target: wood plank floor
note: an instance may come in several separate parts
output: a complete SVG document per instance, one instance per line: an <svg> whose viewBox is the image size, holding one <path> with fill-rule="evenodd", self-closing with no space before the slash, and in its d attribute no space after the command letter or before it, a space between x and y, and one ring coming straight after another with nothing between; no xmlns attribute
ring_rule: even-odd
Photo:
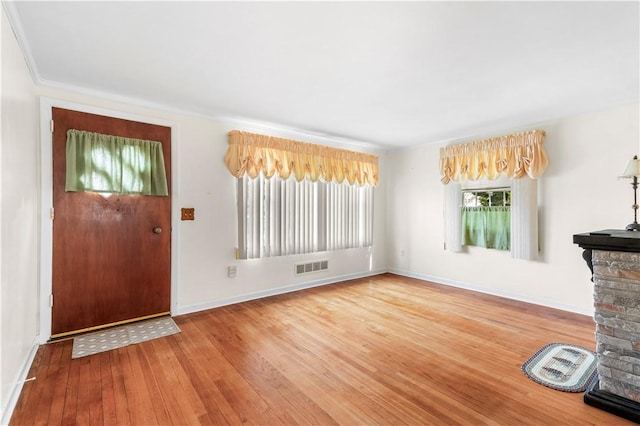
<svg viewBox="0 0 640 426"><path fill-rule="evenodd" d="M555 341L595 348L594 322L588 317L393 275L386 274L176 317L182 333L80 359L71 360L72 340L57 342L40 347L29 376L36 379L26 383L10 424L15 425L43 424L50 425L169 425L226 424L285 425L375 424L446 425L450 424L495 425L621 425L633 423L582 403L582 393L564 393L540 386L524 376L519 366L543 345Z"/></svg>

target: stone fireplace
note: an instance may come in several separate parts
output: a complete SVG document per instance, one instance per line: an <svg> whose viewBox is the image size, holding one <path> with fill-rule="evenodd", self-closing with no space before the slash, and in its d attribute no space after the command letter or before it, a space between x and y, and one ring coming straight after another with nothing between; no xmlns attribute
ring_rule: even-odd
<svg viewBox="0 0 640 426"><path fill-rule="evenodd" d="M574 235L574 243L585 249L584 257L593 273L596 343L598 380L585 394L584 399L587 404L600 408L634 421L640 422L640 232L617 230L607 230Z"/></svg>

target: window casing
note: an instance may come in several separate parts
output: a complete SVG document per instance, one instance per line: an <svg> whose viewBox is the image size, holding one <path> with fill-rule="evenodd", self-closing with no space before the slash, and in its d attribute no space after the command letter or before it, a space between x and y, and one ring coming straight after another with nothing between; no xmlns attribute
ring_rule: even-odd
<svg viewBox="0 0 640 426"><path fill-rule="evenodd" d="M254 179L244 176L237 179L239 258L246 259L290 255L371 246L373 238L373 187L369 185L360 186L341 183L304 180L299 182L292 178L284 180L275 175L268 179L261 174Z"/></svg>

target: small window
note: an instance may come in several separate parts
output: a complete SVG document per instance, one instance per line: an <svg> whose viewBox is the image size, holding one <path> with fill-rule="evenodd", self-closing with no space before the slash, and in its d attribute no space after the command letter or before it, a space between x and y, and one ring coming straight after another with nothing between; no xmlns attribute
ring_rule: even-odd
<svg viewBox="0 0 640 426"><path fill-rule="evenodd" d="M463 207L484 207L507 206L511 206L511 192L509 188L495 188L497 189L473 190L463 190Z"/></svg>
<svg viewBox="0 0 640 426"><path fill-rule="evenodd" d="M73 129L69 129L67 133L66 152L66 170L65 191L72 192L94 192L106 194L116 193L121 195L134 194L161 196L168 196L168 190L162 146L161 142L101 134Z"/></svg>
<svg viewBox="0 0 640 426"><path fill-rule="evenodd" d="M462 229L462 244L466 245L505 250L510 250L510 221L511 192L510 188L493 188L478 190L463 190L461 215Z"/></svg>

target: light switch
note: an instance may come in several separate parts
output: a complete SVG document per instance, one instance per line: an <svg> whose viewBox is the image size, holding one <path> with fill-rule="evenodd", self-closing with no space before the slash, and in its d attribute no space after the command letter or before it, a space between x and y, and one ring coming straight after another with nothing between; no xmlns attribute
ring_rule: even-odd
<svg viewBox="0 0 640 426"><path fill-rule="evenodd" d="M182 208L181 211L181 220L195 220L195 209L193 208Z"/></svg>

